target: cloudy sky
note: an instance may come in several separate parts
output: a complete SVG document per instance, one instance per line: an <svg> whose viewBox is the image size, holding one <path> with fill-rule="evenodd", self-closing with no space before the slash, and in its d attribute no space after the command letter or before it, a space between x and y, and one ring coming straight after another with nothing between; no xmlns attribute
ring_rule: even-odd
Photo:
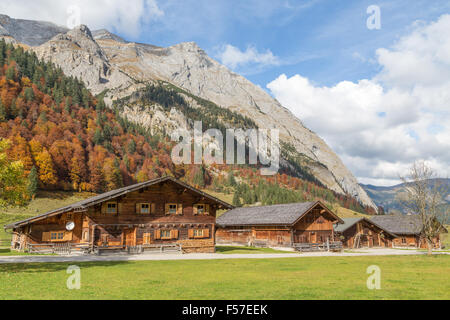
<svg viewBox="0 0 450 320"><path fill-rule="evenodd" d="M186 41L196 41L208 54L265 89L303 121L305 125L320 135L338 154L360 182L381 185L397 184L399 174L403 174L414 160L425 159L443 176L450 176L450 2L437 0L355 1L309 0L304 1L282 0L222 0L163 0L98 0L94 1L82 0L63 1L51 0L1 0L0 12L16 18L47 20L62 25L73 22L73 12L79 9L81 22L93 29L106 28L129 40L167 46ZM380 29L367 28L368 7L374 5L380 8Z"/></svg>

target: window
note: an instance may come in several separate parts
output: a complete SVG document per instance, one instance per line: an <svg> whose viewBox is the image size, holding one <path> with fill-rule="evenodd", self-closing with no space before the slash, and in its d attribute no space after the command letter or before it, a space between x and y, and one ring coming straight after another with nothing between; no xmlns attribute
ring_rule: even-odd
<svg viewBox="0 0 450 320"><path fill-rule="evenodd" d="M161 230L161 239L169 239L173 238L171 236L171 234L170 230Z"/></svg>
<svg viewBox="0 0 450 320"><path fill-rule="evenodd" d="M42 241L45 242L55 242L72 241L73 232L63 231L50 231L48 232L43 232L42 235Z"/></svg>
<svg viewBox="0 0 450 320"><path fill-rule="evenodd" d="M51 232L51 238L52 242L54 240L63 240L64 238L64 232Z"/></svg>
<svg viewBox="0 0 450 320"><path fill-rule="evenodd" d="M166 203L165 206L165 214L168 215L182 215L183 213L183 207L182 203Z"/></svg>
<svg viewBox="0 0 450 320"><path fill-rule="evenodd" d="M404 237L401 238L402 244L406 244L406 238Z"/></svg>
<svg viewBox="0 0 450 320"><path fill-rule="evenodd" d="M169 204L169 214L176 214L177 212L177 205L175 204Z"/></svg>
<svg viewBox="0 0 450 320"><path fill-rule="evenodd" d="M194 237L203 237L204 235L203 229L195 229L194 232Z"/></svg>
<svg viewBox="0 0 450 320"><path fill-rule="evenodd" d="M117 203L107 203L107 213L114 214L112 213L117 213Z"/></svg>
<svg viewBox="0 0 450 320"><path fill-rule="evenodd" d="M141 214L149 214L150 212L150 204L148 203L142 203L141 206L141 211L140 209Z"/></svg>
<svg viewBox="0 0 450 320"><path fill-rule="evenodd" d="M193 207L193 211L194 215L208 215L209 213L210 205L208 204L194 204Z"/></svg>
<svg viewBox="0 0 450 320"><path fill-rule="evenodd" d="M84 241L88 241L88 232L86 229L84 232L83 230L82 240Z"/></svg>
<svg viewBox="0 0 450 320"><path fill-rule="evenodd" d="M188 237L192 239L209 238L210 236L210 230L208 229L189 229L188 232Z"/></svg>

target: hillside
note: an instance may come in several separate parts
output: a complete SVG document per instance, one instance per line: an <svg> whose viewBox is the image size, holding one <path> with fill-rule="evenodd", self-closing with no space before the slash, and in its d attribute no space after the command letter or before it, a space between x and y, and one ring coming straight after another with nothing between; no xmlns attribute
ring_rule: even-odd
<svg viewBox="0 0 450 320"><path fill-rule="evenodd" d="M300 121L263 90L242 77L234 73L207 56L205 52L194 43L182 43L166 48L162 48L147 44L131 43L105 30L91 32L86 25L58 34L54 25L47 28L44 23L35 24L34 33L55 34L48 42L47 37L35 36L31 33L25 34L27 29L22 27L21 39L14 39L14 32L8 29L12 25L24 24L24 21L15 20L8 17L9 24L0 23L8 33L8 39L13 39L17 42L25 41L38 56L46 61L51 61L60 66L66 75L81 78L89 89L95 94L104 93L106 106L113 107L113 101L131 96L149 85L171 84L171 88L183 95L191 108L196 108L200 101L231 112L252 119L256 127L266 129L275 128L280 130L281 143L284 167L290 169L292 175L302 178L313 177L322 185L337 193L355 198L364 206L377 210L376 206L359 185L355 178L333 151L315 133L304 127ZM168 133L173 126L185 126L191 120L185 116L168 116L167 112L159 113L157 118L151 117L153 110L146 108L140 108L131 101L131 105L124 105L121 116L150 130L161 128Z"/></svg>

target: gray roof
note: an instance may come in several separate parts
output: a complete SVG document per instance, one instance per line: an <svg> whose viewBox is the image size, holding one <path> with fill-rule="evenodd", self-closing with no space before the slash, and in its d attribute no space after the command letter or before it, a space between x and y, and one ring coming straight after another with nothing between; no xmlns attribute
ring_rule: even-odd
<svg viewBox="0 0 450 320"><path fill-rule="evenodd" d="M355 217L351 218L343 218L344 223L343 224L335 225L333 229L337 232L343 232L345 231L357 223L364 220L373 225L374 225L382 230L386 233L392 235L390 236L396 237L396 235L392 232L377 223L372 219L368 219L364 217Z"/></svg>
<svg viewBox="0 0 450 320"><path fill-rule="evenodd" d="M28 224L35 221L41 220L50 216L57 215L77 209L84 209L105 201L119 197L126 194L149 186L167 181L171 181L195 192L213 201L218 203L223 207L229 209L235 208L233 206L200 190L197 189L170 176L159 178L136 184L125 187L107 192L69 205L55 210L53 210L37 216L10 224L5 226L5 229L9 229Z"/></svg>
<svg viewBox="0 0 450 320"><path fill-rule="evenodd" d="M416 215L382 215L378 216L372 216L371 220L389 231L396 234L419 234L421 230L422 224L420 216Z"/></svg>
<svg viewBox="0 0 450 320"><path fill-rule="evenodd" d="M343 218L341 219L345 222L343 224L339 224L334 227L334 230L337 232L342 232L346 230L355 224L364 219L365 218L357 217L359 218L353 217L355 218Z"/></svg>
<svg viewBox="0 0 450 320"><path fill-rule="evenodd" d="M303 215L318 204L319 204L326 209L324 205L319 202L305 202L303 203L299 203L283 204L267 206L236 208L225 213L216 219L216 224L220 226L237 226L260 225L292 225L298 221ZM343 221L333 213L328 211L341 222Z"/></svg>

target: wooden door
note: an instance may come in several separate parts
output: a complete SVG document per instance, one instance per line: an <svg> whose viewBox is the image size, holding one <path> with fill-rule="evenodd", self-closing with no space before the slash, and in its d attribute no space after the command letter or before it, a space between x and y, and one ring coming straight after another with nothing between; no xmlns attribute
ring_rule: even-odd
<svg viewBox="0 0 450 320"><path fill-rule="evenodd" d="M311 233L310 236L310 243L317 243L317 235L314 231L314 233Z"/></svg>
<svg viewBox="0 0 450 320"><path fill-rule="evenodd" d="M123 235L124 240L124 244L126 247L135 246L136 246L136 235L134 227L133 229L127 228L128 229L124 229L124 237Z"/></svg>

